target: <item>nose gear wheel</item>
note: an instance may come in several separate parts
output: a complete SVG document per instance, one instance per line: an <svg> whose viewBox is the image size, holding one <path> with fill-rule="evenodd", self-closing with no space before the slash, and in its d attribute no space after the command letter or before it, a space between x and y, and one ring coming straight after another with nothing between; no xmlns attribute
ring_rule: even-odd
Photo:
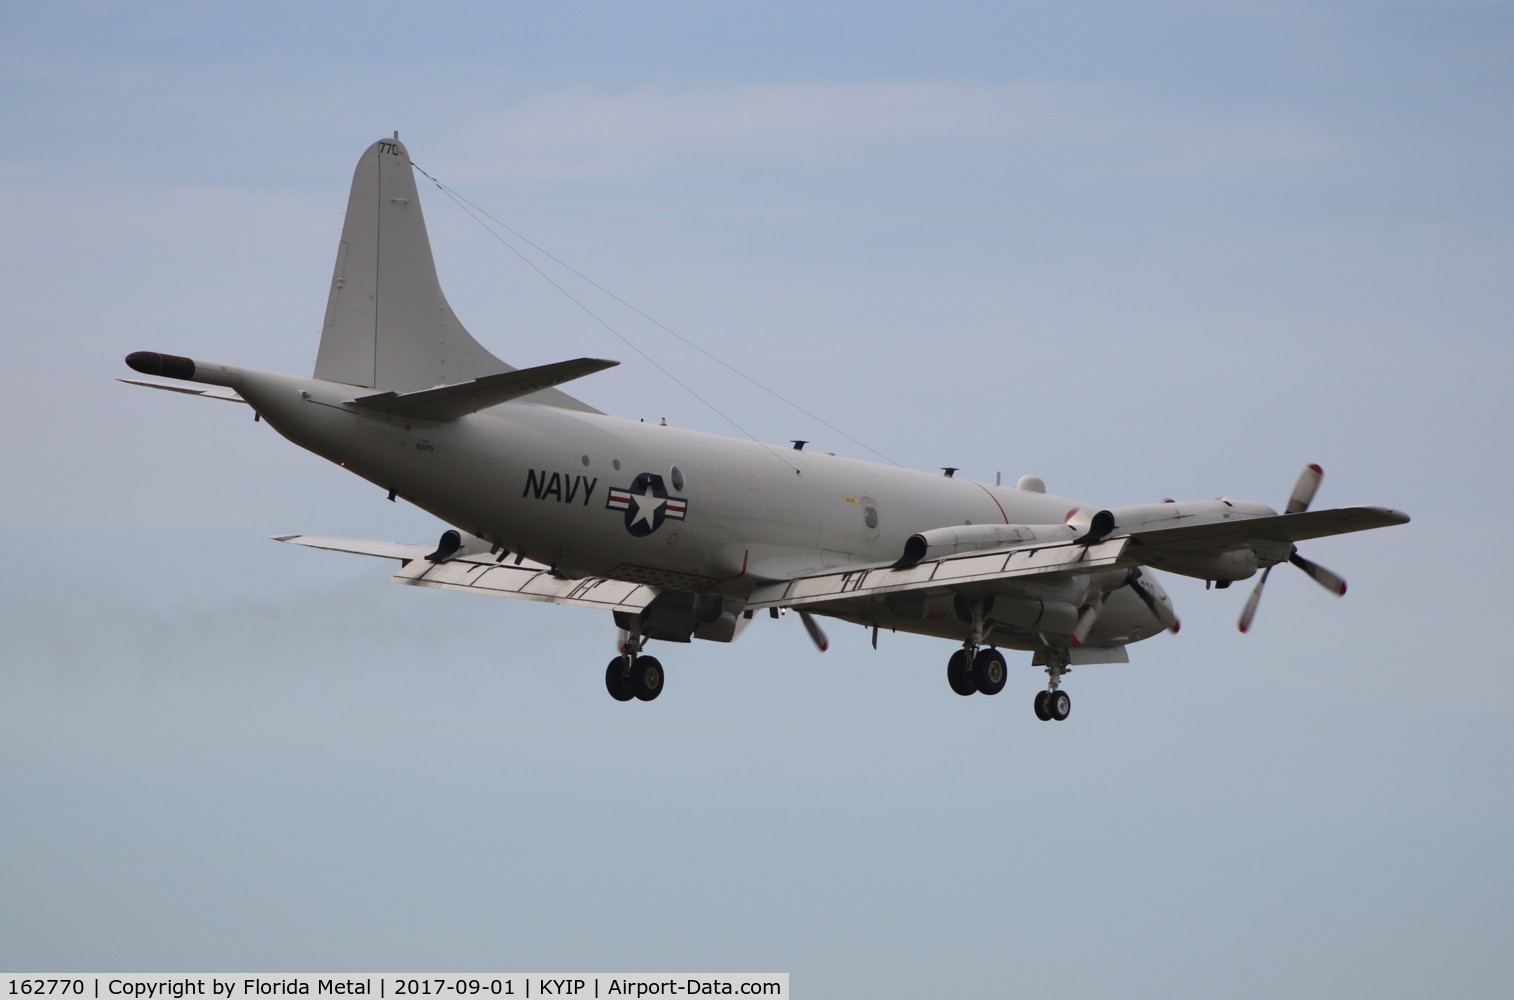
<svg viewBox="0 0 1514 1000"><path fill-rule="evenodd" d="M1047 650L1046 667L1048 678L1048 689L1037 693L1034 702L1034 710L1037 718L1043 721L1065 721L1070 713L1071 702L1068 694L1060 689L1061 678L1071 670L1067 650Z"/></svg>

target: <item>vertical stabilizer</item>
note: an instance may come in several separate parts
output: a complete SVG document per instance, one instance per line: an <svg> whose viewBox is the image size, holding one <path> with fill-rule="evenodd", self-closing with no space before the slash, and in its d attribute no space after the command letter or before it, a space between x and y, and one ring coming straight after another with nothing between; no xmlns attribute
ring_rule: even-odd
<svg viewBox="0 0 1514 1000"><path fill-rule="evenodd" d="M410 157L397 136L371 144L361 158L355 171L331 286L314 376L319 379L398 392L414 391L515 370L491 354L471 336L452 311L438 283ZM555 389L532 394L528 401L592 411L590 407Z"/></svg>

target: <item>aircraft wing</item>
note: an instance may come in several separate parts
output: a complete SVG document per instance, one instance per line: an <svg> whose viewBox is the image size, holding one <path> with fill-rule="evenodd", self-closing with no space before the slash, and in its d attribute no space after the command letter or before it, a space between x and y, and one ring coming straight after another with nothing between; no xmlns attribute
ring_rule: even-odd
<svg viewBox="0 0 1514 1000"><path fill-rule="evenodd" d="M492 556L457 556L441 563L427 560L434 546L302 535L276 536L275 540L312 548L401 560L401 569L390 579L395 583L631 613L643 612L659 592L650 586L595 577L566 579L541 566L495 562Z"/></svg>
<svg viewBox="0 0 1514 1000"><path fill-rule="evenodd" d="M1242 548L1254 541L1293 543L1313 538L1406 523L1408 515L1383 507L1352 507L1137 531L1086 544L1070 541L948 556L899 570L892 563L857 566L765 585L754 591L747 608L783 607L827 612L864 605L879 597L906 592L935 594L991 592L1000 581L1133 567L1161 561L1162 553L1177 555Z"/></svg>
<svg viewBox="0 0 1514 1000"><path fill-rule="evenodd" d="M1088 545L1066 542L985 553L962 554L923 562L908 568L896 569L892 563L843 569L760 586L746 603L749 610L771 607L830 609L849 604L863 604L885 595L906 592L954 593L960 591L986 590L999 581L1049 575L1091 572L1131 564L1123 557L1131 539L1124 536Z"/></svg>
<svg viewBox="0 0 1514 1000"><path fill-rule="evenodd" d="M1135 531L1128 536L1135 543L1130 554L1139 562L1142 547L1157 547L1174 551L1220 550L1244 545L1253 540L1297 543L1309 539L1408 523L1408 515L1386 507L1350 507Z"/></svg>

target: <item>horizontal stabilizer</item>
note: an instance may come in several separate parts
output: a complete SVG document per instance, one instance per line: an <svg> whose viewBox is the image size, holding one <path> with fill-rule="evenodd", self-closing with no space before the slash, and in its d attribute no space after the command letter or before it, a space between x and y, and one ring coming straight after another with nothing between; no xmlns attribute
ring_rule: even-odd
<svg viewBox="0 0 1514 1000"><path fill-rule="evenodd" d="M468 381L405 393L382 392L358 397L348 402L366 409L427 420L449 420L565 383L619 365L617 361L588 358L581 358L557 363L485 376Z"/></svg>
<svg viewBox="0 0 1514 1000"><path fill-rule="evenodd" d="M220 387L202 387L191 385L177 385L122 378L117 381L127 384L220 400L229 402L245 404L246 400L232 389Z"/></svg>

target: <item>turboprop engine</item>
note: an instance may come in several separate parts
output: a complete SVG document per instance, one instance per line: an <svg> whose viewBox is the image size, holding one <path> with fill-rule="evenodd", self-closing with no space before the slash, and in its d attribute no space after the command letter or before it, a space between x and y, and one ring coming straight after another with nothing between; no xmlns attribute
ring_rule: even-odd
<svg viewBox="0 0 1514 1000"><path fill-rule="evenodd" d="M1000 524L969 524L932 529L912 535L907 541L902 556L894 566L904 570L928 559L937 559L970 552L990 551L1026 545L1077 540L1078 527L1068 524L1015 525Z"/></svg>
<svg viewBox="0 0 1514 1000"><path fill-rule="evenodd" d="M1277 512L1259 502L1217 499L1203 501L1167 502L1124 506L1097 512L1089 522L1087 533L1077 540L1090 543L1101 541L1108 537L1169 528L1275 516Z"/></svg>
<svg viewBox="0 0 1514 1000"><path fill-rule="evenodd" d="M1276 516L1276 511L1258 502L1218 499L1202 501L1168 502L1125 506L1099 511L1088 522L1086 531L1077 541L1091 544L1113 537L1190 526L1221 523ZM1228 582L1250 578L1259 569L1289 557L1291 546L1255 539L1247 545L1220 551L1196 549L1193 553L1166 551L1147 557L1153 567L1198 579Z"/></svg>
<svg viewBox="0 0 1514 1000"><path fill-rule="evenodd" d="M484 539L459 529L451 528L442 533L436 550L425 557L428 561L435 563L444 563L458 557L499 552L499 547Z"/></svg>

